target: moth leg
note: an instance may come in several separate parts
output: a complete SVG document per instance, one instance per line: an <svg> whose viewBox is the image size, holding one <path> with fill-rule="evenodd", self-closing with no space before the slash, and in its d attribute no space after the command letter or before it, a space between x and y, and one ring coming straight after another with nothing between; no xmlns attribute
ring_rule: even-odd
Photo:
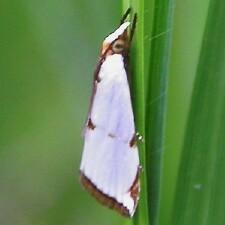
<svg viewBox="0 0 225 225"><path fill-rule="evenodd" d="M129 143L130 147L136 146L138 141L142 141L140 142L144 143L144 139L142 135L141 136L139 132L136 132L133 136Z"/></svg>
<svg viewBox="0 0 225 225"><path fill-rule="evenodd" d="M139 165L138 168L138 173L141 174L144 170L142 165Z"/></svg>
<svg viewBox="0 0 225 225"><path fill-rule="evenodd" d="M144 138L139 132L136 132L135 136L136 134L136 139L141 142L144 143Z"/></svg>

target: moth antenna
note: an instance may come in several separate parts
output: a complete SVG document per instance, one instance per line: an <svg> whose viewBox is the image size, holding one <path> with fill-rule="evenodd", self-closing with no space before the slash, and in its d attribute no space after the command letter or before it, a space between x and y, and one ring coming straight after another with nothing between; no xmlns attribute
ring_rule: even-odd
<svg viewBox="0 0 225 225"><path fill-rule="evenodd" d="M124 14L120 22L120 25L123 24L127 17L130 13L131 12L131 8L130 6Z"/></svg>
<svg viewBox="0 0 225 225"><path fill-rule="evenodd" d="M130 34L130 38L129 42L131 43L131 42L133 38L136 27L137 19L137 13L135 13L134 16L131 29Z"/></svg>

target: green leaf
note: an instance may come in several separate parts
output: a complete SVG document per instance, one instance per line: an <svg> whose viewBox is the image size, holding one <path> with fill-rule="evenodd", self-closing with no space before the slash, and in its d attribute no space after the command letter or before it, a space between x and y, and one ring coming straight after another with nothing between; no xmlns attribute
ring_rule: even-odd
<svg viewBox="0 0 225 225"><path fill-rule="evenodd" d="M161 161L164 145L164 120L166 107L166 95L168 71L169 53L171 38L171 21L173 6L173 1L168 1L163 0L159 1L130 1L130 5L127 1L124 1L124 8L131 6L133 11L138 13L138 21L135 35L134 46L131 53L133 82L134 102L134 108L136 119L137 130L144 136L144 143L140 144L139 148L143 170L141 178L141 196L138 209L134 219L134 224L144 224L157 223L158 219L159 211L160 187L161 183Z"/></svg>
<svg viewBox="0 0 225 225"><path fill-rule="evenodd" d="M173 208L172 220L171 224L176 225L188 225L192 224L205 225L213 224L218 225L224 224L225 218L224 210L225 194L225 177L224 179L225 163L224 159L225 157L225 125L224 127L225 114L225 47L224 43L225 35L224 23L225 19L225 5L223 1L217 0L211 0L208 11L208 16L202 46L194 87L190 110L182 153L177 183L175 202Z"/></svg>
<svg viewBox="0 0 225 225"><path fill-rule="evenodd" d="M190 106L190 101L193 88L193 84L196 72L201 46L207 16L208 4L209 0L201 0L197 1L193 0L186 0L182 1L176 1L176 6L174 12L172 47L168 91L168 99L166 121L165 144L165 148L163 158L163 173L162 182L163 180L160 207L160 224L164 225L168 225L171 218L171 213L173 202L178 169L185 130L185 126Z"/></svg>
<svg viewBox="0 0 225 225"><path fill-rule="evenodd" d="M136 1L133 1L129 4L132 8L133 12L137 13L137 24L134 38L133 47L131 53L131 62L132 66L131 70L132 76L132 93L135 117L136 121L136 128L139 133L145 138L145 114L146 92L145 82L146 78L146 62L145 55L146 51L144 43L145 28L144 23L144 1L140 2ZM141 196L138 207L137 212L134 218L134 224L149 224L148 205L148 196L147 177L147 173L143 173L141 177ZM146 170L146 151L145 144L140 143L139 148L141 163L145 172Z"/></svg>
<svg viewBox="0 0 225 225"><path fill-rule="evenodd" d="M159 216L162 180L162 166L163 154L165 147L165 122L167 99L167 89L169 70L170 52L171 48L172 22L174 2L173 0L169 1L162 0L154 1L154 7L153 11L154 16L152 33L150 37L151 44L150 45L150 49L149 66L147 84L146 111L146 156L147 160L148 186L149 193L148 200L150 203L149 212L151 225L159 224Z"/></svg>

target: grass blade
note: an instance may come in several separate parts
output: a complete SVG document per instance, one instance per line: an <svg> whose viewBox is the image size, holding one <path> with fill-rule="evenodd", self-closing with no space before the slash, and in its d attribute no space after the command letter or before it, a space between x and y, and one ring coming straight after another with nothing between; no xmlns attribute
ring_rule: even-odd
<svg viewBox="0 0 225 225"><path fill-rule="evenodd" d="M167 1L163 0L155 1L154 8L154 17L152 34L149 38L150 43L149 71L147 83L146 112L146 156L148 160L147 166L148 180L149 194L148 199L150 203L149 212L151 225L159 224L159 216L161 192L162 180L162 166L163 154L165 146L164 136L165 130L165 123L167 92L167 86L169 71L169 67L172 30L172 21L174 1L173 0Z"/></svg>
<svg viewBox="0 0 225 225"><path fill-rule="evenodd" d="M190 102L198 61L204 33L204 29L206 21L209 0L201 0L197 1L193 0L185 0L183 1L176 1L176 5L173 18L173 29L172 48L169 81L167 98L167 114L166 119L165 146L163 157L163 175L162 179L163 181L161 198L160 203L160 220L159 224L168 225L171 220L171 212L173 204L176 182L179 167L180 155L183 144L185 130L185 126L190 106Z"/></svg>
<svg viewBox="0 0 225 225"><path fill-rule="evenodd" d="M172 5L173 1L166 2L165 0L159 2L151 1L124 1L124 10L129 6L138 14L138 21L132 53L133 90L135 94L134 99L134 109L136 116L136 122L138 131L145 137L145 143L139 145L141 161L144 171L142 175L141 197L137 213L135 217L134 224L150 224L149 220L154 224L158 219L160 185L162 148L163 148L164 131L165 101L168 70L168 64L171 34L171 27Z"/></svg>
<svg viewBox="0 0 225 225"><path fill-rule="evenodd" d="M224 174L225 164L224 160L225 156L224 145L225 147L225 128L224 124L225 114L225 55L225 48L224 44L225 32L224 26L225 14L225 3L219 0L211 0L210 2L207 21L205 31L196 77L192 99L191 106L182 154L177 184L175 202L173 209L172 220L171 224L184 225L196 224L201 225L210 225L208 224L220 225L224 224L225 218L224 210L225 194L224 188L225 184Z"/></svg>
<svg viewBox="0 0 225 225"><path fill-rule="evenodd" d="M132 85L133 93L135 93L133 96L134 107L134 111L136 120L137 131L145 138L145 101L146 101L145 97L146 93L145 82L146 69L145 60L144 36L145 32L144 27L144 1L140 2L136 1L131 1L131 6L133 11L137 13L138 19L136 28L133 48L131 54L132 54L131 58L132 62L132 72L133 76ZM134 218L134 224L149 224L148 205L148 195L147 178L147 174L143 173L141 177L141 195L137 212ZM146 151L145 144L139 143L139 149L140 157L144 172L146 169Z"/></svg>

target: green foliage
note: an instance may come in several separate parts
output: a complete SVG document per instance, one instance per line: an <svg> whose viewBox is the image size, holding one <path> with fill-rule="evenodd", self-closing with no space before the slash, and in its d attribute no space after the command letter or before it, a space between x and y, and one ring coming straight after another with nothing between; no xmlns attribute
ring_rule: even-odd
<svg viewBox="0 0 225 225"><path fill-rule="evenodd" d="M96 202L82 187L79 182L79 167L83 144L82 132L88 109L91 92L94 68L98 59L102 39L118 25L121 14L120 6L114 1L100 1L96 2L86 1L74 1L70 0L62 1L48 0L44 1L28 0L2 0L0 10L0 129L0 224L9 225L92 225L108 225L108 220L113 224L120 224L124 221L119 215Z"/></svg>
<svg viewBox="0 0 225 225"><path fill-rule="evenodd" d="M225 163L225 138L225 127L224 125L225 117L225 47L224 43L225 35L224 23L225 17L225 4L219 0L210 1L204 35L196 73L196 78L194 84L193 94L191 104L181 157L176 189L175 201L173 207L172 221L171 224L177 225L181 224L186 225L192 224L205 225L213 224L218 225L223 225L225 221L224 207L225 197L225 181L224 177Z"/></svg>
<svg viewBox="0 0 225 225"><path fill-rule="evenodd" d="M136 117L137 129L144 137L144 144L139 144L139 149L141 157L141 161L144 171L141 177L141 197L138 210L134 220L134 224L143 224L155 223L158 221L159 211L160 187L161 183L160 179L161 175L161 163L164 146L164 123L166 107L166 102L167 82L169 71L168 67L169 59L169 54L171 35L171 21L173 5L173 1L132 1L125 7L131 6L133 11L138 13L138 19L137 28L135 34L136 36L132 53L132 66L134 101L134 108Z"/></svg>
<svg viewBox="0 0 225 225"><path fill-rule="evenodd" d="M172 42L172 49L169 80L168 91L168 98L166 126L165 144L166 148L164 154L162 196L162 201L160 205L160 224L169 224L174 197L180 154L182 150L186 122L189 110L190 100L198 62L207 14L208 6L208 0L202 0L196 1L194 0L186 0L182 1L176 1L176 5L174 13L174 20L172 28L173 35Z"/></svg>
<svg viewBox="0 0 225 225"><path fill-rule="evenodd" d="M223 78L224 70L224 49L222 43L225 37L223 26L225 6L221 1L201 2L191 1L177 4L174 19L173 15L174 1L129 1L125 5L130 5L138 12L140 25L138 25L135 44L132 56L134 59L133 64L134 70L135 108L138 129L145 127L144 133L145 139L144 147L140 144L140 151L144 172L142 176L142 188L141 199L138 211L133 224L163 224L223 224L225 220L221 209L224 201L224 180L221 173L224 169L223 137L225 133L222 123L224 119L224 95L225 91ZM170 56L170 47L171 33L173 33L173 44L172 53ZM193 88L193 80L195 85L192 98L190 99ZM170 75L169 85L168 89L168 74ZM185 127L187 115L189 119ZM170 60L171 68L167 67ZM145 125L140 126L143 121Z"/></svg>

